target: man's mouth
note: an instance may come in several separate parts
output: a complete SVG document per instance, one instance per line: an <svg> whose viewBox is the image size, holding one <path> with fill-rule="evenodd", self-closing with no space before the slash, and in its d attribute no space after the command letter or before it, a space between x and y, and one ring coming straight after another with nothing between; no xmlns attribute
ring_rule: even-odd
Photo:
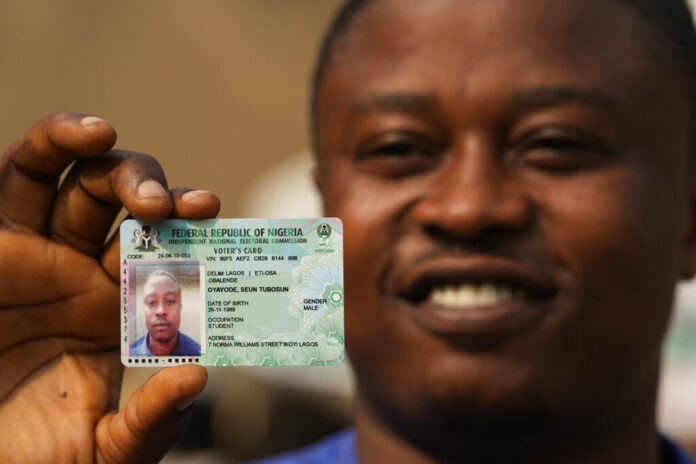
<svg viewBox="0 0 696 464"><path fill-rule="evenodd" d="M456 308L470 306L477 306L492 305L514 300L524 300L528 298L526 290L522 288L511 286L492 283L486 283L479 285L465 283L456 285L437 286L431 289L428 300L434 303L445 307Z"/></svg>
<svg viewBox="0 0 696 464"><path fill-rule="evenodd" d="M557 294L558 289L549 277L528 267L506 259L482 256L464 258L445 256L435 258L413 266L397 280L398 295L407 302L417 320L429 329L440 332L473 333L507 332L520 329L539 319L545 312L546 303Z"/></svg>

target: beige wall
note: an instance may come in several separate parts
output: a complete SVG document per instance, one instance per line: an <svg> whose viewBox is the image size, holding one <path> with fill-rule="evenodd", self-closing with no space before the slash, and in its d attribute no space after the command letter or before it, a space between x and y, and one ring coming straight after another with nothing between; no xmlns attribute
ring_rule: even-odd
<svg viewBox="0 0 696 464"><path fill-rule="evenodd" d="M234 201L264 168L307 147L307 105L310 75L317 45L338 0L144 0L0 0L0 145L5 147L41 116L58 109L75 109L90 112L111 121L119 133L118 147L147 152L160 159L172 185L190 185L216 190L223 199L223 216L240 215L240 206Z"/></svg>

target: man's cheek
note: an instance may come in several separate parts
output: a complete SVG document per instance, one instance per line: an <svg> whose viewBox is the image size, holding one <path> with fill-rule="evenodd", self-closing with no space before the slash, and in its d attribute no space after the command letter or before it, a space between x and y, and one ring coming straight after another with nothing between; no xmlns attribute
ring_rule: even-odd
<svg viewBox="0 0 696 464"><path fill-rule="evenodd" d="M398 195L388 195L386 191L369 182L363 182L343 191L339 201L332 204L333 209L327 209L327 213L333 214L342 219L344 226L344 238L346 289L346 311L347 325L355 319L357 326L364 318L369 318L372 328L380 327L384 321L386 316L381 305L380 283L383 279L384 273L392 259L394 243L399 240L396 223L401 202ZM361 327L359 332L364 332L365 328ZM351 300L359 304L351 305Z"/></svg>
<svg viewBox="0 0 696 464"><path fill-rule="evenodd" d="M623 328L627 322L644 326L662 322L650 309L664 304L669 292L669 279L655 276L652 269L669 267L664 253L655 253L654 239L660 235L661 221L668 221L667 217L652 216L647 212L652 209L651 201L645 191L641 192L631 187L635 182L624 181L597 185L582 196L565 195L565 200L549 210L549 245L552 253L558 260L569 310L586 323L594 325L596 334L611 337Z"/></svg>
<svg viewBox="0 0 696 464"><path fill-rule="evenodd" d="M365 248L379 247L378 243L383 235L386 224L385 217L387 213L384 199L380 197L379 191L368 187L362 188L358 185L347 185L339 191L333 193L326 205L326 214L340 218L344 224L344 245L347 255L353 256L360 255Z"/></svg>
<svg viewBox="0 0 696 464"><path fill-rule="evenodd" d="M380 273L378 263L384 261L388 246L388 239L387 226L379 222L379 217L370 217L370 213L357 213L359 216L347 212L340 217L344 222L344 242L345 260L346 290L349 294L359 292L360 301L365 302L368 297L373 296L377 293L377 285Z"/></svg>
<svg viewBox="0 0 696 464"><path fill-rule="evenodd" d="M363 177L346 188L331 212L343 220L345 229L344 240L346 259L346 272L359 274L367 280L374 279L371 284L375 285L383 269L393 252L396 244L402 239L401 235L405 229L404 225L408 218L408 207L417 193L382 180Z"/></svg>

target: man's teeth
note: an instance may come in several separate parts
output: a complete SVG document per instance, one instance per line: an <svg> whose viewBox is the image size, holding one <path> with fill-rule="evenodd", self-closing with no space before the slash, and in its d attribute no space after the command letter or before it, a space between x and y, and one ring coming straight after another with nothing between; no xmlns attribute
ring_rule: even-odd
<svg viewBox="0 0 696 464"><path fill-rule="evenodd" d="M466 284L434 288L430 294L430 300L437 304L444 306L455 307L487 305L491 305L513 300L523 300L526 296L524 290L518 289L514 289L508 286L485 283L480 285Z"/></svg>

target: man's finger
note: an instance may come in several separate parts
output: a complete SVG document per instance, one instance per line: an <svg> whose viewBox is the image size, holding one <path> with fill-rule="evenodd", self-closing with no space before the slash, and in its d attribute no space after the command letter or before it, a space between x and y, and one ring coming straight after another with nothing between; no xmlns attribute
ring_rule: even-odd
<svg viewBox="0 0 696 464"><path fill-rule="evenodd" d="M55 196L55 188L62 171L78 156L91 157L108 151L116 141L116 133L110 124L98 118L75 112L59 112L45 118L32 128L21 138L11 145L0 160L0 227L25 228L44 233Z"/></svg>
<svg viewBox="0 0 696 464"><path fill-rule="evenodd" d="M220 208L220 200L214 193L206 190L194 190L182 187L171 190L171 195L173 206L169 218L172 219L207 219L215 217L218 213ZM106 246L102 254L101 262L108 275L115 280L119 279L120 247L120 237L117 232Z"/></svg>
<svg viewBox="0 0 696 464"><path fill-rule="evenodd" d="M189 409L207 382L207 371L198 365L185 365L160 370L132 395L127 404L121 411L107 415L98 423L96 431L96 459L98 463L156 463L173 446L185 427Z"/></svg>
<svg viewBox="0 0 696 464"><path fill-rule="evenodd" d="M90 159L80 159L71 170L58 193L50 222L50 236L91 256L97 256L102 248L106 236L122 204L136 218L148 221L155 221L168 216L172 209L172 202L168 193L165 175L159 164L153 157L137 153L115 150L103 156Z"/></svg>
<svg viewBox="0 0 696 464"><path fill-rule="evenodd" d="M172 189L171 194L174 205L171 214L167 219L205 219L214 218L218 213L220 209L220 200L214 193L206 190L194 190L183 187Z"/></svg>

